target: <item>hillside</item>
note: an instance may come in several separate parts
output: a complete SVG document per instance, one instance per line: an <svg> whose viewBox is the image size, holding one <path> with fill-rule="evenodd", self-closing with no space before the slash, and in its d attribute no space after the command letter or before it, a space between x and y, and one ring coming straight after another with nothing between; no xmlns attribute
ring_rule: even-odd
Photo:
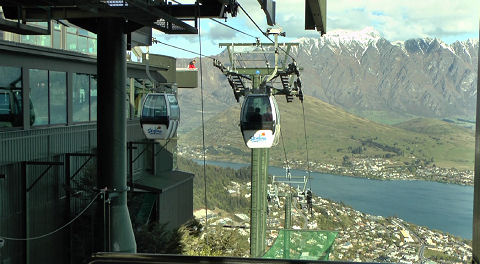
<svg viewBox="0 0 480 264"><path fill-rule="evenodd" d="M418 164L428 164L443 167L454 167L460 169L473 169L474 141L473 133L468 130L441 123L437 126L431 124L438 122L428 119L402 124L397 127L380 124L354 115L313 97L307 96L304 103L306 118L310 160L319 163L341 164L346 156L350 158L388 158L394 160ZM244 145L238 125L240 105L238 104L206 121L205 126L205 139L207 150L207 159L237 162L249 162L250 156L250 150ZM281 110L282 130L287 156L290 161L306 161L306 156L301 103L297 100L288 104L283 97L277 98ZM180 153L201 153L202 131L198 128L179 138ZM283 164L284 156L282 140L278 145L272 148L270 156L272 164L279 165ZM447 134L439 128L449 128Z"/></svg>
<svg viewBox="0 0 480 264"><path fill-rule="evenodd" d="M435 119L421 118L414 119L399 123L394 125L396 127L424 134L435 136L445 136L465 134L473 134L472 130L468 129L443 121Z"/></svg>
<svg viewBox="0 0 480 264"><path fill-rule="evenodd" d="M360 31L332 31L322 37L314 38L303 38L296 40L301 46L292 50L299 66L304 68L301 75L305 93L368 119L387 124L393 124L417 117L440 118L474 120L478 53L478 40L457 41L451 44L447 44L438 39L427 38L393 42L388 41L371 28ZM227 81L218 69L214 68L210 59L206 58L202 60L206 114L208 118L225 110L235 103L231 89ZM200 109L200 89L179 90L179 97L183 119L180 132L185 133L201 124ZM216 56L223 64L228 64L228 57L225 51ZM177 61L178 67L184 67L189 59Z"/></svg>

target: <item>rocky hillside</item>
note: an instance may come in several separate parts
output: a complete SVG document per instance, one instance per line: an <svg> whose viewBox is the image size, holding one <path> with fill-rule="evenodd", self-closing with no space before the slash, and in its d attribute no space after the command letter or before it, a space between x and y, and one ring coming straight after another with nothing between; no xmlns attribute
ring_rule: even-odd
<svg viewBox="0 0 480 264"><path fill-rule="evenodd" d="M292 51L299 64L303 68L302 79L306 93L364 117L389 124L407 120L413 117L425 117L474 120L479 40L458 41L449 45L437 39L412 39L400 42L391 42L381 37L378 32L368 28L359 32L341 31L331 32L323 37L298 39L300 46ZM202 60L203 70L203 80L205 99L205 111L207 119L224 110L235 103L230 86L219 70L213 67L211 59L206 58ZM183 116L180 132L189 131L200 124L200 89L180 90L180 100ZM224 52L216 57L224 63L228 62L227 54ZM185 64L185 60L179 60L178 64Z"/></svg>
<svg viewBox="0 0 480 264"><path fill-rule="evenodd" d="M400 42L390 42L371 29L366 29L359 32L333 32L319 39L298 39L301 44L295 54L300 64L304 66L303 77L307 93L333 104L368 117L377 111L407 116L417 116L443 118L463 117L470 120L474 120L478 54L478 40L459 41L448 45L437 39L412 39Z"/></svg>

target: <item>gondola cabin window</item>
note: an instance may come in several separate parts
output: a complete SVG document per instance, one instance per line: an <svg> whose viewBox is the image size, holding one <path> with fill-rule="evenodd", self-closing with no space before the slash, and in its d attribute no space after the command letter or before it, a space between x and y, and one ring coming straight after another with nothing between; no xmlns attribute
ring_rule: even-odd
<svg viewBox="0 0 480 264"><path fill-rule="evenodd" d="M152 95L148 97L147 96L143 109L143 117L147 119L150 118L155 118L166 117L167 115L167 106L163 96L157 95Z"/></svg>
<svg viewBox="0 0 480 264"><path fill-rule="evenodd" d="M0 66L0 128L5 127L21 127L23 124L23 117L22 102L23 98L22 91L22 79L21 68L17 67Z"/></svg>

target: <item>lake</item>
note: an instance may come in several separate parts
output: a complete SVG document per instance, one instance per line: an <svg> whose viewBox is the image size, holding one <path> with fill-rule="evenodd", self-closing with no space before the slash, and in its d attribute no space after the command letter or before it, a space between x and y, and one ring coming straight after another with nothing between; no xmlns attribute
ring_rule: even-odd
<svg viewBox="0 0 480 264"><path fill-rule="evenodd" d="M395 216L415 224L443 231L468 239L472 239L473 203L473 186L465 186L425 181L409 181L397 180L385 181L312 172L311 186L313 193L322 197L347 204L359 211L374 215L389 216ZM207 164L237 169L250 165L236 163L207 161ZM269 174L276 175L284 175L286 170L276 167L269 167ZM292 175L299 176L306 175L305 171L297 170L291 170ZM196 160L200 165L203 161Z"/></svg>

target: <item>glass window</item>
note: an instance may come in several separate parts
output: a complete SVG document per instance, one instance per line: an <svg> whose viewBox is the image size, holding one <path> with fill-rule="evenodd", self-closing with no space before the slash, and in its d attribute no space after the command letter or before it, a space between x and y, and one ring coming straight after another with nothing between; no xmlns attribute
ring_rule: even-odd
<svg viewBox="0 0 480 264"><path fill-rule="evenodd" d="M57 30L54 30L53 33L53 48L60 49L61 49L61 32Z"/></svg>
<svg viewBox="0 0 480 264"><path fill-rule="evenodd" d="M142 116L144 118L156 118L163 117L167 116L167 107L165 99L166 98L162 95L155 95L151 94L146 97L145 102L143 107Z"/></svg>
<svg viewBox="0 0 480 264"><path fill-rule="evenodd" d="M97 54L97 41L96 39L88 38L88 53L93 55Z"/></svg>
<svg viewBox="0 0 480 264"><path fill-rule="evenodd" d="M57 30L61 30L61 26L60 23L59 23L55 21L53 23L53 28Z"/></svg>
<svg viewBox="0 0 480 264"><path fill-rule="evenodd" d="M90 120L92 121L96 121L97 119L97 76L95 75L91 75L90 78L90 115L91 113Z"/></svg>
<svg viewBox="0 0 480 264"><path fill-rule="evenodd" d="M35 37L37 36L29 35L22 35L21 38L21 42L27 44L35 44L36 42Z"/></svg>
<svg viewBox="0 0 480 264"><path fill-rule="evenodd" d="M0 127L17 127L23 125L22 93L21 72L21 68L13 67L6 67L0 66Z"/></svg>
<svg viewBox="0 0 480 264"><path fill-rule="evenodd" d="M243 122L258 122L267 119L271 120L272 112L268 96L252 96L248 98L246 104L246 108L243 109Z"/></svg>
<svg viewBox="0 0 480 264"><path fill-rule="evenodd" d="M82 36L79 36L78 39L78 51L80 51L82 53L87 53L87 38Z"/></svg>
<svg viewBox="0 0 480 264"><path fill-rule="evenodd" d="M85 122L89 121L89 109L90 93L89 88L90 76L87 74L80 74L74 73L72 82L73 84L72 94L73 122Z"/></svg>
<svg viewBox="0 0 480 264"><path fill-rule="evenodd" d="M51 36L49 35L39 35L41 36L37 36L37 42L36 44L40 46L46 47L50 47L52 46L51 41Z"/></svg>
<svg viewBox="0 0 480 264"><path fill-rule="evenodd" d="M82 36L88 36L88 31L80 28L78 30L78 34Z"/></svg>
<svg viewBox="0 0 480 264"><path fill-rule="evenodd" d="M174 120L178 120L180 116L180 112L177 99L174 95L169 94L167 97L169 102L170 108L170 118Z"/></svg>
<svg viewBox="0 0 480 264"><path fill-rule="evenodd" d="M76 34L77 32L77 28L68 26L67 25L66 30L69 34L70 33Z"/></svg>
<svg viewBox="0 0 480 264"><path fill-rule="evenodd" d="M32 125L43 125L48 124L48 70L29 69L29 75L30 95L32 104L31 104L33 111L35 115L35 120Z"/></svg>
<svg viewBox="0 0 480 264"><path fill-rule="evenodd" d="M77 51L77 35L69 33L67 33L66 42L66 49L69 50L73 51Z"/></svg>
<svg viewBox="0 0 480 264"><path fill-rule="evenodd" d="M22 87L21 72L21 68L14 67L0 66L0 87L5 88L20 88Z"/></svg>
<svg viewBox="0 0 480 264"><path fill-rule="evenodd" d="M50 124L61 124L66 123L67 119L67 109L66 104L67 100L66 91L66 72L60 72L50 71L49 78L50 89L49 94L49 98L50 108L49 106L50 114Z"/></svg>
<svg viewBox="0 0 480 264"><path fill-rule="evenodd" d="M170 104L177 105L178 103L176 97L173 95L167 95L168 99Z"/></svg>

